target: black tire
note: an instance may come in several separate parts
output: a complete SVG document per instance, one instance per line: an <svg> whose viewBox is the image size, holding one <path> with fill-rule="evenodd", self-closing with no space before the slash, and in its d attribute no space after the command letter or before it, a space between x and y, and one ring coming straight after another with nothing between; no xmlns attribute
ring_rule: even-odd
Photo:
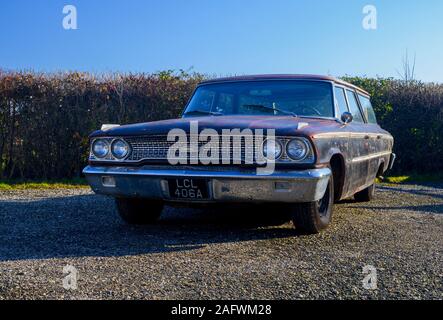
<svg viewBox="0 0 443 320"><path fill-rule="evenodd" d="M291 214L293 223L297 229L299 229L303 232L309 234L316 234L328 227L332 220L334 197L334 186L333 175L331 175L323 198L318 201L296 204L293 206Z"/></svg>
<svg viewBox="0 0 443 320"><path fill-rule="evenodd" d="M358 202L368 202L372 200L375 196L375 183L372 184L372 185L361 191L356 193L354 196L354 199Z"/></svg>
<svg viewBox="0 0 443 320"><path fill-rule="evenodd" d="M141 225L146 224L151 224L158 220L160 216L164 206L162 202L136 198L116 198L116 204L118 212L121 218L126 222L130 224L137 224Z"/></svg>

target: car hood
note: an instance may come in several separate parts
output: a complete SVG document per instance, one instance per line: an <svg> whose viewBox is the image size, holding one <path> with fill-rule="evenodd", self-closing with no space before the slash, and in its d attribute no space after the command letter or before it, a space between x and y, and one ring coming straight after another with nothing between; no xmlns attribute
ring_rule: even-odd
<svg viewBox="0 0 443 320"><path fill-rule="evenodd" d="M167 135L171 129L181 129L188 133L190 132L190 125L191 121L195 121L198 125L199 132L205 129L213 129L220 133L224 129L238 129L242 130L247 129L275 129L276 135L288 135L305 134L311 131L314 127L323 126L329 124L338 124L334 120L326 119L288 116L241 116L236 115L232 116L216 116L194 117L158 121L119 126L106 130L100 130L93 133L90 137L113 136L135 136L158 135Z"/></svg>

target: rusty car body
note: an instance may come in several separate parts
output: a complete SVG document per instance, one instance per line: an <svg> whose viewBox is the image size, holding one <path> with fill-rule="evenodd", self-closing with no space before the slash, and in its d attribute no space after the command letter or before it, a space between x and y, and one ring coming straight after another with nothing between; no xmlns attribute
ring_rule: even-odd
<svg viewBox="0 0 443 320"><path fill-rule="evenodd" d="M376 177L382 176L393 164L395 157L393 153L393 137L378 125L367 92L349 83L327 76L301 75L258 75L224 78L205 81L198 85L181 118L128 125L109 125L91 134L91 148L88 166L83 171L94 192L115 197L118 210L123 219L130 223L152 223L158 218L165 203L227 203L232 202L281 203L290 212L295 226L309 233L316 233L328 226L332 218L333 202L354 196L357 201L370 201L374 195ZM261 145L262 151L275 156L275 169L272 174L260 176L256 170L259 164L243 161L250 146L244 141L240 148L241 162L236 164L204 164L197 162L173 165L167 161L167 151L173 142L167 140L167 134L174 129L184 130L189 136L191 121L198 121L199 130L210 129L220 133L225 129L275 130L274 144Z"/></svg>

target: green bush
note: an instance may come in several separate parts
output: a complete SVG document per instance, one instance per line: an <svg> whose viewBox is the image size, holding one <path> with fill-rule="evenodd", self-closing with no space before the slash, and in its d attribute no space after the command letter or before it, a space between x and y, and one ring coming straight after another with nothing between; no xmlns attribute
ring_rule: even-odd
<svg viewBox="0 0 443 320"><path fill-rule="evenodd" d="M58 179L79 177L87 161L88 135L105 123L132 123L157 120L177 117L186 103L197 83L204 79L203 75L169 71L152 74L117 74L96 76L91 74L74 72L53 74L45 74L29 72L0 72L0 179ZM373 96L373 102L380 124L395 136L395 151L399 155L395 173L432 173L436 171L443 172L443 140L443 85L414 82L405 83L391 79L345 78L349 81L369 91Z"/></svg>

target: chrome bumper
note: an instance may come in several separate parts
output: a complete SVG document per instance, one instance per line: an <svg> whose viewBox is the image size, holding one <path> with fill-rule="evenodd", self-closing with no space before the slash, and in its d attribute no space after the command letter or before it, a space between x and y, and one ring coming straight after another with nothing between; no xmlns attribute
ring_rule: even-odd
<svg viewBox="0 0 443 320"><path fill-rule="evenodd" d="M203 202L284 202L288 203L299 202L309 202L318 200L322 198L326 189L331 170L327 168L292 171L276 171L271 175L262 176L256 175L254 170L250 172L236 171L214 171L194 169L185 170L177 169L159 169L148 166L138 167L111 167L87 166L83 171L94 192L117 197L135 197L157 199L168 201L193 202L190 200L176 200L170 196L166 178L204 178L208 180L209 192L210 199ZM114 185L107 184L111 177Z"/></svg>

